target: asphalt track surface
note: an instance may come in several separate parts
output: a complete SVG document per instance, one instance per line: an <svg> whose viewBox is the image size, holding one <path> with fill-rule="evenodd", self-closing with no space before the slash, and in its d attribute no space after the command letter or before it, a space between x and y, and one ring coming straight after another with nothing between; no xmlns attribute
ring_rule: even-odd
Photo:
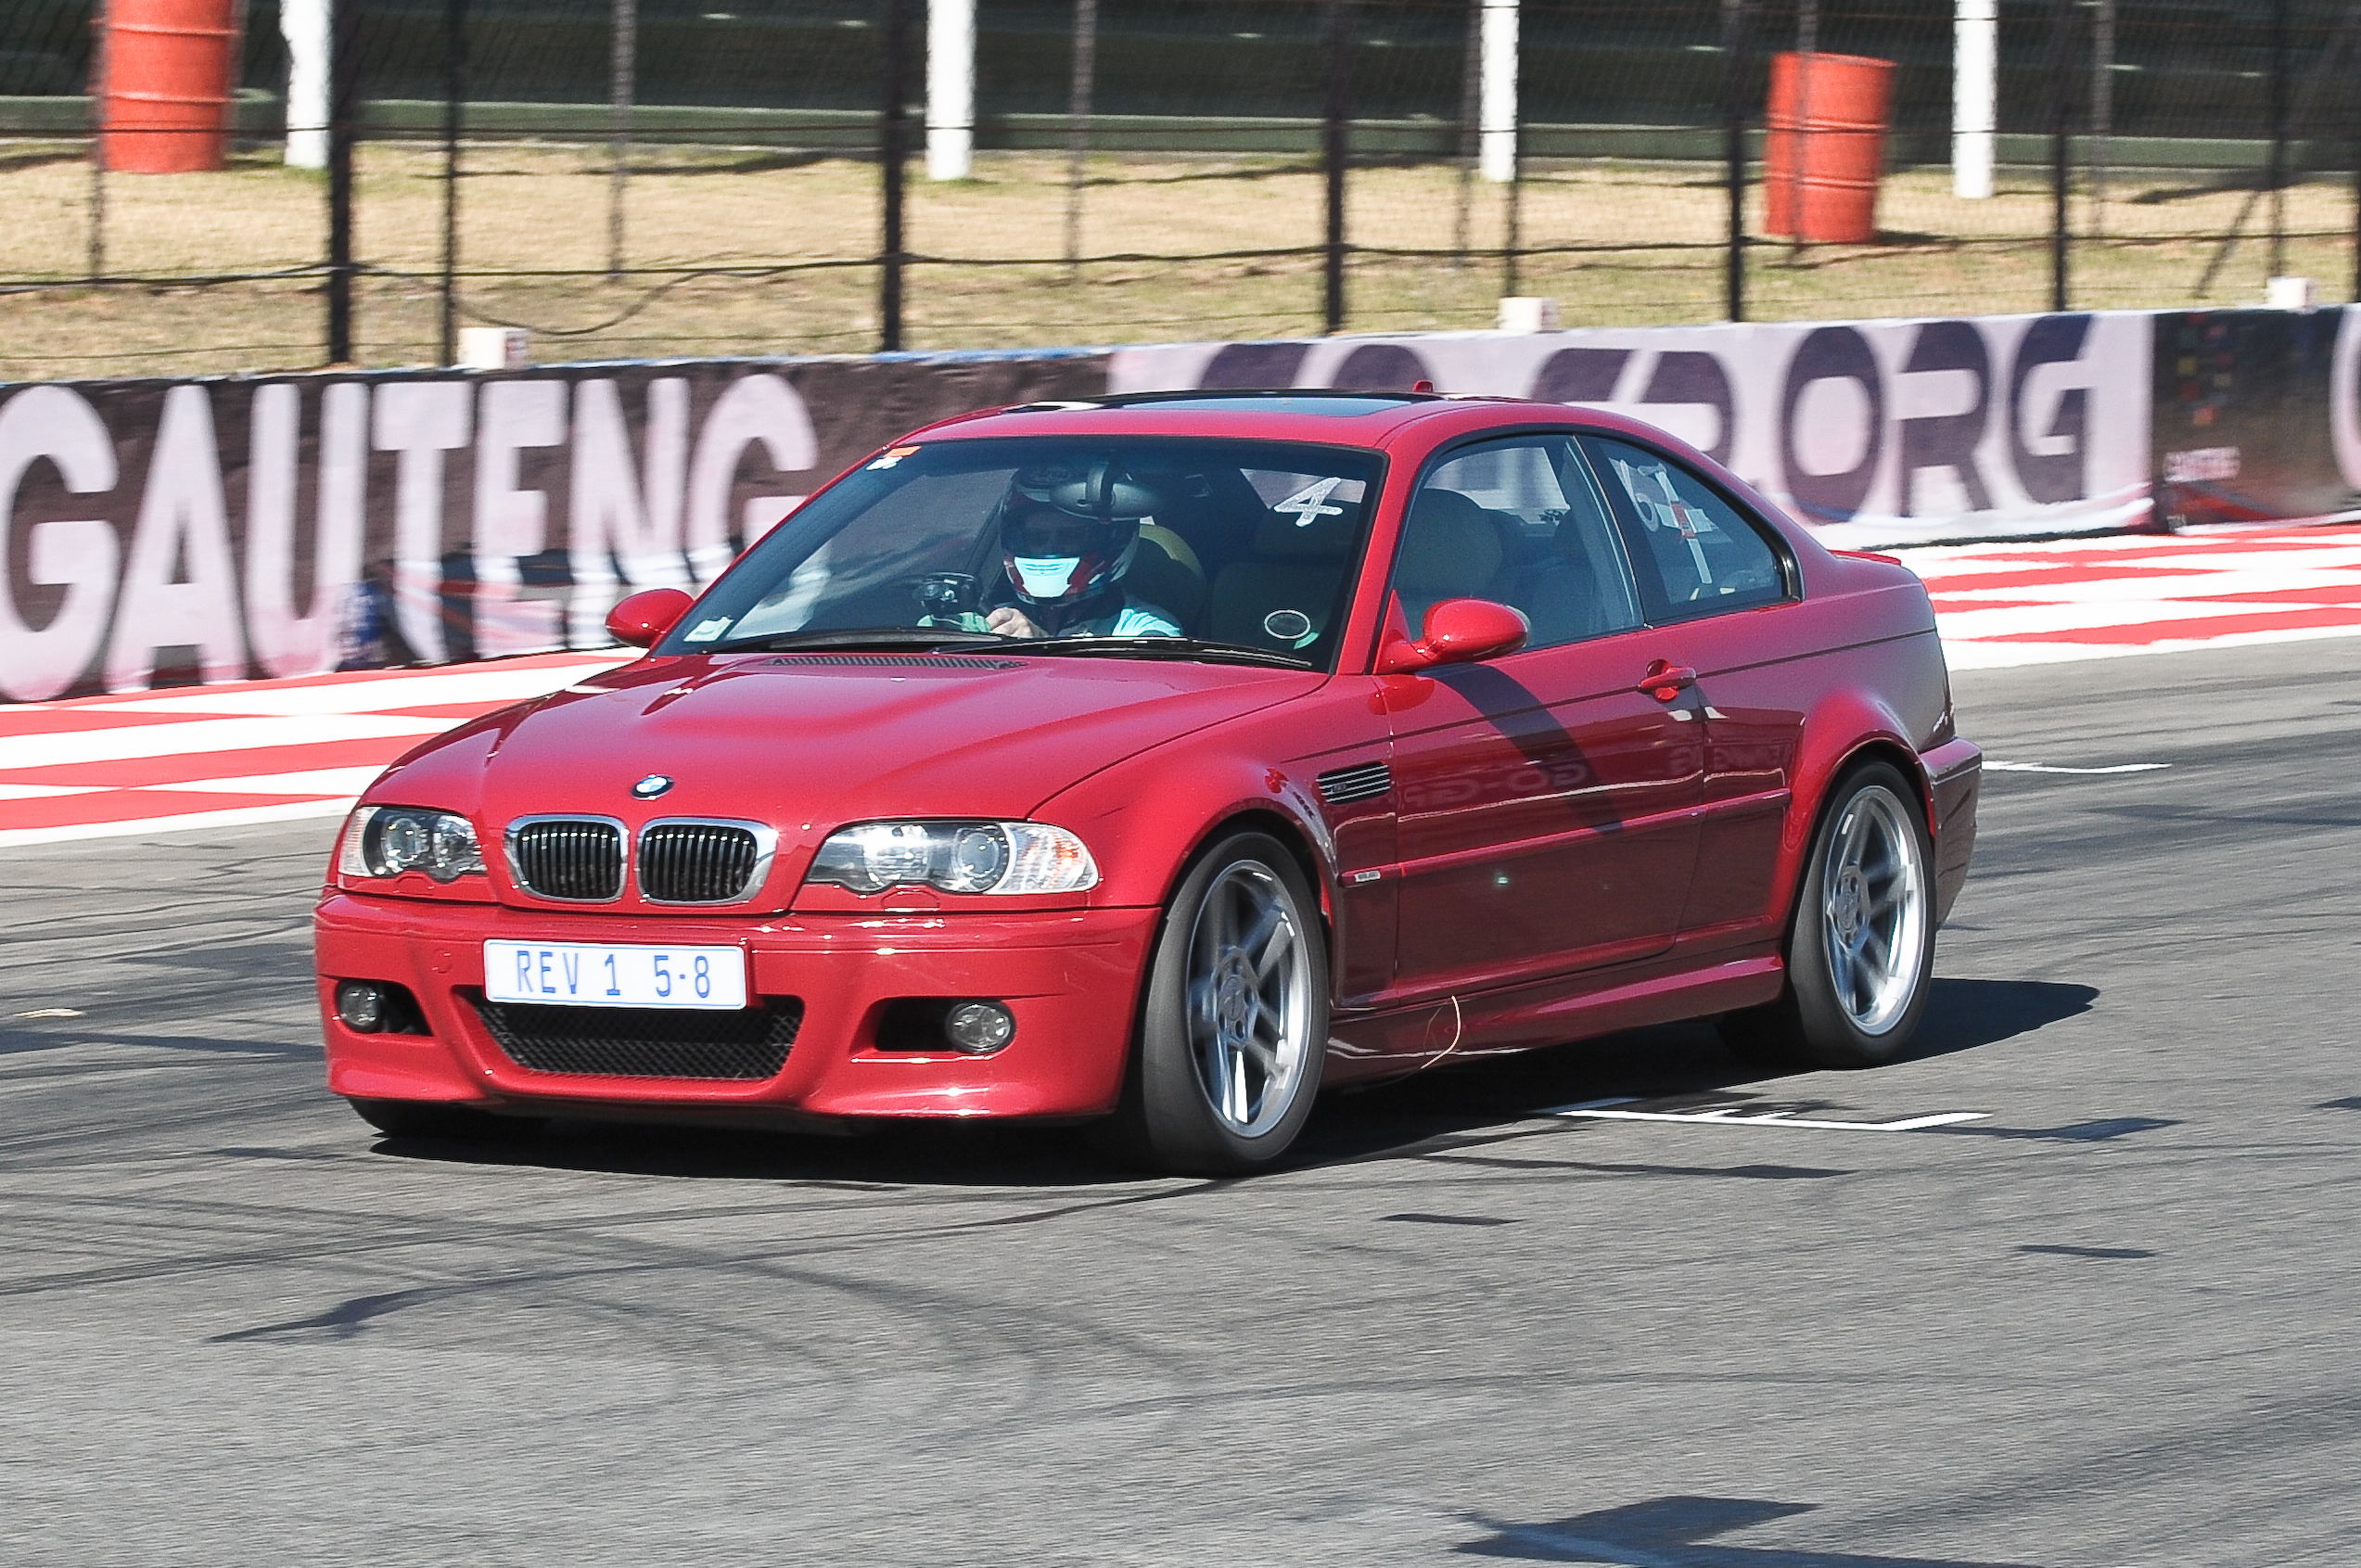
<svg viewBox="0 0 2361 1568"><path fill-rule="evenodd" d="M2349 997L2361 924L2361 639L1962 674L1962 727L2003 761L2154 771L1994 774L1978 870L1945 937L1925 1052L1879 1072L1765 1078L1737 1066L1700 1027L1623 1037L1327 1101L1291 1169L1243 1183L1137 1179L1095 1167L1062 1137L973 1128L840 1141L569 1128L522 1152L379 1141L323 1090L309 1001L306 911L330 824L304 822L10 849L0 879L0 1562L47 1564L442 1563L1441 1564L1474 1557L1678 1568L2353 1563L2361 1536L2361 1354L2355 1351L2361 1076ZM1779 1110L1800 1121L1886 1122L1974 1111L1984 1119L1907 1131L1744 1124ZM1644 1119L1614 1119L1541 1113L1616 1098Z"/></svg>

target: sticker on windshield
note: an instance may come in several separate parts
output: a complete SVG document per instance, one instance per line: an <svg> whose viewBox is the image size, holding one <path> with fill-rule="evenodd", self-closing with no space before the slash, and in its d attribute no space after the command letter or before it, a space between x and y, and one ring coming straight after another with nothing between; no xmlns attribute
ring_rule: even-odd
<svg viewBox="0 0 2361 1568"><path fill-rule="evenodd" d="M728 628L731 623L728 617L709 618L702 621L684 634L684 642L708 642L720 637Z"/></svg>
<svg viewBox="0 0 2361 1568"><path fill-rule="evenodd" d="M1344 481L1343 477L1331 477L1317 480L1273 506L1274 512L1294 516L1296 528L1309 528L1318 517L1345 516L1345 508L1340 504L1327 504L1327 499Z"/></svg>
<svg viewBox="0 0 2361 1568"><path fill-rule="evenodd" d="M891 469L904 459L921 450L919 445L908 445L889 449L864 466L870 471Z"/></svg>
<svg viewBox="0 0 2361 1568"><path fill-rule="evenodd" d="M1274 640L1297 645L1309 639L1314 624L1308 616L1298 610L1283 608L1271 612L1263 618L1264 631Z"/></svg>

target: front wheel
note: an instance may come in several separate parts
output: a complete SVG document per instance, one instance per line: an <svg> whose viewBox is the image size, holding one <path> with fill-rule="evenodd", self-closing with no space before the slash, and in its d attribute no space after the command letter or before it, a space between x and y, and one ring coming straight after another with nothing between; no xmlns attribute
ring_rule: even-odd
<svg viewBox="0 0 2361 1568"><path fill-rule="evenodd" d="M1829 1067L1868 1067L1893 1061L1908 1045L1927 1001L1935 932L1929 831L1917 790L1892 766L1875 762L1848 773L1832 793L1810 848L1787 941L1788 989L1778 1002L1724 1017L1721 1031L1735 1051L1749 1061Z"/></svg>
<svg viewBox="0 0 2361 1568"><path fill-rule="evenodd" d="M1319 1087L1329 1026L1327 953L1314 894L1303 871L1283 845L1265 834L1241 833L1219 843L1192 868L1173 895L1154 954L1132 1063L1120 1108L1108 1128L1117 1153L1136 1163L1175 1174L1234 1175L1267 1166L1285 1154L1308 1116Z"/></svg>

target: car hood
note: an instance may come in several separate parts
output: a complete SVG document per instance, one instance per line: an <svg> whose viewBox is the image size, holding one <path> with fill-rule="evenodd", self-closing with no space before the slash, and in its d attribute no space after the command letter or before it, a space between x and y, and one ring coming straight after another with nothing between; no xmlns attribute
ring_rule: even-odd
<svg viewBox="0 0 2361 1568"><path fill-rule="evenodd" d="M1018 819L1084 777L1149 747L1311 691L1326 678L1315 673L1228 665L1128 658L878 654L780 655L652 658L462 728L411 757L371 791L371 798L468 809L492 833L517 816L588 812L633 823L657 816L713 816L761 820L780 830L783 856L850 822L886 817L968 816ZM633 784L659 773L674 782L656 799L636 799Z"/></svg>

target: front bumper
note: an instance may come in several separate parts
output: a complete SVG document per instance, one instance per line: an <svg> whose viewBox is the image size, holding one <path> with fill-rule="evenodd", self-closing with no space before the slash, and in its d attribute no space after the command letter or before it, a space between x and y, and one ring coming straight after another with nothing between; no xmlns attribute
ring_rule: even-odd
<svg viewBox="0 0 2361 1568"><path fill-rule="evenodd" d="M324 900L315 916L319 988L331 1090L352 1098L466 1103L491 1109L626 1116L712 1116L753 1122L845 1117L1076 1117L1112 1110L1126 1069L1140 985L1160 911L1145 908L998 914L644 919L333 895ZM748 951L751 989L759 998L800 998L804 1015L784 1066L771 1078L717 1080L538 1072L517 1065L496 1044L478 1009L485 940L736 945ZM878 1048L878 1026L890 1001L909 998L970 997L1000 1000L1017 1019L1013 1041L993 1055ZM416 997L429 1034L357 1033L338 1019L332 1000L338 981L396 982Z"/></svg>

